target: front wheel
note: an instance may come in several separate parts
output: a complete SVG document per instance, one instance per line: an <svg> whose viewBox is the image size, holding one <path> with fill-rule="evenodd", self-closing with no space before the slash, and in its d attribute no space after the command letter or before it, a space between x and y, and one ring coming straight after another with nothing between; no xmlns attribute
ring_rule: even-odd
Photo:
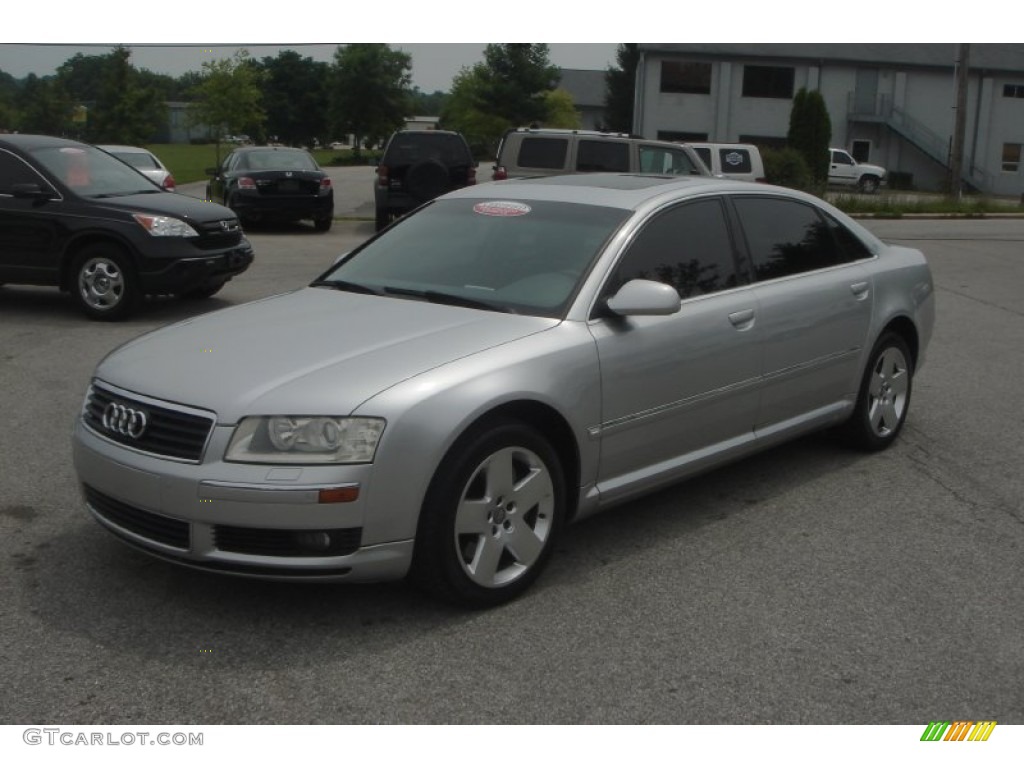
<svg viewBox="0 0 1024 768"><path fill-rule="evenodd" d="M122 319L136 309L142 298L141 290L127 255L122 248L112 244L98 243L83 249L74 262L71 289L72 295L80 310L91 318L103 320Z"/></svg>
<svg viewBox="0 0 1024 768"><path fill-rule="evenodd" d="M412 579L437 597L472 609L497 605L517 597L536 580L548 560L565 513L565 482L559 458L545 438L532 427L514 421L473 431L459 440L443 461L424 501L414 552Z"/></svg>
<svg viewBox="0 0 1024 768"><path fill-rule="evenodd" d="M900 335L889 331L880 338L873 349L863 377L854 412L844 427L844 435L851 444L866 450L877 451L887 448L896 438L906 420L912 391L913 361L906 343Z"/></svg>

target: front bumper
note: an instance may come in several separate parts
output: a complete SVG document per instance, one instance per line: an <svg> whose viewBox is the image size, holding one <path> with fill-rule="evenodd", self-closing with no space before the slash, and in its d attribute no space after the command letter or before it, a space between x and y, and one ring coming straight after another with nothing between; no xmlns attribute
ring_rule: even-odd
<svg viewBox="0 0 1024 768"><path fill-rule="evenodd" d="M87 509L97 521L123 541L157 557L194 568L243 576L281 580L371 582L397 580L405 575L411 563L413 540L366 543L373 534L367 528L365 494L352 502L320 503L320 489L366 488L373 468L368 465L340 467L282 467L214 462L195 463L159 457L113 443L79 420L73 434L74 463ZM206 450L209 456L221 456L233 429L229 427L215 427Z"/></svg>
<svg viewBox="0 0 1024 768"><path fill-rule="evenodd" d="M145 293L180 293L201 287L213 281L228 280L246 271L254 259L254 252L249 242L244 240L237 247L203 256L181 258L162 265L160 269L152 271L141 271L139 276ZM147 268L154 266L154 261L146 263Z"/></svg>

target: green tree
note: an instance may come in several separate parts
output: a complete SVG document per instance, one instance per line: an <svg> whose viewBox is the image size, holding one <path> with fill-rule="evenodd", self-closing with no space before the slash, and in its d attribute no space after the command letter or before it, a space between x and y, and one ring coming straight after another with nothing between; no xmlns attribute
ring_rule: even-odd
<svg viewBox="0 0 1024 768"><path fill-rule="evenodd" d="M545 121L547 117L546 93L556 87L559 80L559 69L550 63L548 46L544 44L519 43L515 44L488 44L484 51L483 69L478 96L478 108L490 114L503 118L509 126L522 126Z"/></svg>
<svg viewBox="0 0 1024 768"><path fill-rule="evenodd" d="M484 88L488 74L486 69L481 63L471 67L463 67L453 80L451 91L441 115L441 125L447 129L459 131L466 137L475 157L494 156L499 138L510 127L510 123L504 118L489 112L483 107L480 95Z"/></svg>
<svg viewBox="0 0 1024 768"><path fill-rule="evenodd" d="M62 136L69 132L72 109L72 102L58 77L39 78L34 74L30 74L24 79L18 99L18 111L19 115L17 129L24 133L35 133Z"/></svg>
<svg viewBox="0 0 1024 768"><path fill-rule="evenodd" d="M544 100L545 106L545 126L554 128L579 129L582 123L579 112L577 111L571 94L562 87L546 92Z"/></svg>
<svg viewBox="0 0 1024 768"><path fill-rule="evenodd" d="M794 97L787 140L788 146L798 151L805 158L813 184L822 185L827 181L829 159L829 147L831 140L831 122L824 99L819 91L809 91L805 88L801 88Z"/></svg>
<svg viewBox="0 0 1024 768"><path fill-rule="evenodd" d="M118 46L105 59L100 75L102 79L98 85L95 102L89 112L86 135L93 143L116 143L138 145L152 140L154 136L167 121L167 111L164 95L149 77L149 85L144 84L144 79L130 62L131 52L128 47Z"/></svg>
<svg viewBox="0 0 1024 768"><path fill-rule="evenodd" d="M358 43L336 48L334 57L329 102L330 125L336 137L351 134L355 137L355 154L359 153L360 145L374 146L381 142L393 131L402 127L411 107L411 58L409 54L393 50L387 44L371 43Z"/></svg>
<svg viewBox="0 0 1024 768"><path fill-rule="evenodd" d="M606 130L628 133L632 132L634 112L635 96L636 70L640 57L638 43L624 43L617 46L616 57L617 67L610 67L606 72L606 90L604 120Z"/></svg>
<svg viewBox="0 0 1024 768"><path fill-rule="evenodd" d="M449 94L441 91L435 91L429 94L422 92L419 88L414 86L412 90L411 97L412 103L411 108L412 114L426 116L439 116L443 113Z"/></svg>
<svg viewBox="0 0 1024 768"><path fill-rule="evenodd" d="M20 91L19 83L13 76L0 70L0 132L7 130L13 130L17 120L17 112L16 105Z"/></svg>
<svg viewBox="0 0 1024 768"><path fill-rule="evenodd" d="M191 127L206 127L216 143L216 155L219 163L221 138L226 134L247 134L257 137L262 136L266 117L262 104L261 71L250 57L247 50L241 49L232 58L203 62L202 78L192 91L194 102L188 113L188 122Z"/></svg>
<svg viewBox="0 0 1024 768"><path fill-rule="evenodd" d="M312 147L315 138L328 140L328 84L330 65L325 62L317 62L309 57L303 57L295 51L284 50L275 57L263 57L260 66L263 72L263 104L266 114L266 131L269 136L275 136L277 141L291 145L305 144Z"/></svg>

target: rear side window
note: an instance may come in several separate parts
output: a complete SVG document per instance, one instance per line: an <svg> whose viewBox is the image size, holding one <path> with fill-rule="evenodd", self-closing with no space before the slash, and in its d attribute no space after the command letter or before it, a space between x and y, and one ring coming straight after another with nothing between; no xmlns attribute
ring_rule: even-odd
<svg viewBox="0 0 1024 768"><path fill-rule="evenodd" d="M717 198L685 204L658 214L640 232L620 263L609 286L609 293L613 293L629 280L636 279L653 280L672 285L683 299L735 287L738 281L734 251L722 204Z"/></svg>
<svg viewBox="0 0 1024 768"><path fill-rule="evenodd" d="M757 280L767 280L819 269L842 263L845 259L841 255L831 228L813 206L799 202L777 198L735 197L733 201L741 222Z"/></svg>
<svg viewBox="0 0 1024 768"><path fill-rule="evenodd" d="M528 137L523 139L520 148L517 165L521 167L544 169L561 169L565 167L568 148L568 138L550 138Z"/></svg>
<svg viewBox="0 0 1024 768"><path fill-rule="evenodd" d="M749 151L744 149L724 148L720 148L719 153L721 164L720 166L723 173L748 173L752 172L752 165Z"/></svg>
<svg viewBox="0 0 1024 768"><path fill-rule="evenodd" d="M578 144L576 170L580 172L629 172L629 144L622 142L615 142L584 140L580 140Z"/></svg>

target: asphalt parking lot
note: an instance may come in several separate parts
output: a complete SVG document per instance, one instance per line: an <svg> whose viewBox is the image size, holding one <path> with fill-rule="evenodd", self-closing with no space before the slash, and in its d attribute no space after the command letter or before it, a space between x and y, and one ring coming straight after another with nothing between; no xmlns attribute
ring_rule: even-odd
<svg viewBox="0 0 1024 768"><path fill-rule="evenodd" d="M325 235L303 226L254 231L257 263L206 302L150 301L139 315L122 325L88 322L56 290L0 287L0 533L1 723L924 723L941 718L1024 723L1024 455L1024 299L1024 220L876 222L869 225L883 238L921 248L930 258L937 285L938 322L926 365L917 377L908 425L891 451L874 455L851 453L823 435L804 439L583 522L567 531L545 576L523 599L489 612L467 613L428 601L404 586L281 585L189 572L125 548L89 518L77 492L68 439L94 365L116 345L166 323L303 285L372 231L372 221L341 220Z"/></svg>

